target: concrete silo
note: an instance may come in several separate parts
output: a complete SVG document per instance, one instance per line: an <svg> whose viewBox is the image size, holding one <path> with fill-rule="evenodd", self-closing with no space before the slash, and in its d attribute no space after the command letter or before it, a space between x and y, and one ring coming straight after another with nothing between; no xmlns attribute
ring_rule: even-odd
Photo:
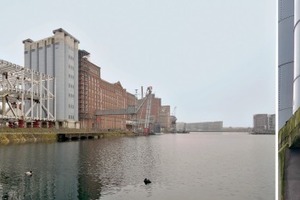
<svg viewBox="0 0 300 200"><path fill-rule="evenodd" d="M278 0L278 7L278 128L280 129L285 123L293 114L293 91L294 69L294 0Z"/></svg>

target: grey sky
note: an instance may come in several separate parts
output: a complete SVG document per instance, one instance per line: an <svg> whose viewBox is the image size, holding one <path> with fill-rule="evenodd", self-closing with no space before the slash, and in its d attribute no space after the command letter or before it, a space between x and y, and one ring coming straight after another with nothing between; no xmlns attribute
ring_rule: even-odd
<svg viewBox="0 0 300 200"><path fill-rule="evenodd" d="M1 2L0 24L1 22L0 58L23 66L23 47L22 40L29 38L37 40L52 36L52 29L63 28L80 41L80 48L91 53L90 60L101 67L102 78L110 82L120 81L122 85L129 92L133 93L142 86L152 86L156 97L162 98L162 104L171 106L172 110L177 105L176 115L179 121L192 122L224 120L224 126L252 126L253 113L275 113L275 72L276 50L276 1L270 0L216 0L212 1L194 0L124 0L64 1L60 0L44 1L37 0L17 1Z"/></svg>

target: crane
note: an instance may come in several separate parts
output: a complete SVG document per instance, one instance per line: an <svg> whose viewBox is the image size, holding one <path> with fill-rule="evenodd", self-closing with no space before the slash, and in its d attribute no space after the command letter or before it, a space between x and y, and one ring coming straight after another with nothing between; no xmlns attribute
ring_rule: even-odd
<svg viewBox="0 0 300 200"><path fill-rule="evenodd" d="M149 86L147 89L146 95L147 99L146 112L145 118L144 129L144 134L149 134L150 129L149 125L150 127L150 117L151 113L152 101L152 86Z"/></svg>

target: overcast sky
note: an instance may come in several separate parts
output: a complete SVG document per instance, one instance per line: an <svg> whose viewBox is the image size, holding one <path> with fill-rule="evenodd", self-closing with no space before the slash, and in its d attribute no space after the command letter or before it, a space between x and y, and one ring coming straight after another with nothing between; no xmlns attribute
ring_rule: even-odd
<svg viewBox="0 0 300 200"><path fill-rule="evenodd" d="M59 28L63 28L79 40L80 44L79 48L91 53L90 61L101 67L102 78L112 83L119 81L127 91L134 94L137 88L152 86L156 97L161 98L163 105L171 105L172 112L176 105L176 116L179 122L223 121L225 126L253 126L253 114L262 113L275 114L276 27L276 1L272 0L170 0L75 0L69 1L57 0L47 1L33 0L21 1L1 1L0 24L0 58L24 66L23 46L22 41L28 38L39 40L53 35L52 30Z"/></svg>

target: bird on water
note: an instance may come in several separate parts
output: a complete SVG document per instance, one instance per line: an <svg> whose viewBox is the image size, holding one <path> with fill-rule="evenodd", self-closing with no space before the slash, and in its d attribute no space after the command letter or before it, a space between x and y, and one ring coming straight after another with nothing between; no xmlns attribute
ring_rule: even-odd
<svg viewBox="0 0 300 200"><path fill-rule="evenodd" d="M32 176L32 171L29 171L25 172L25 175L30 176Z"/></svg>
<svg viewBox="0 0 300 200"><path fill-rule="evenodd" d="M145 185L152 183L151 182L149 179L145 178L144 181Z"/></svg>

